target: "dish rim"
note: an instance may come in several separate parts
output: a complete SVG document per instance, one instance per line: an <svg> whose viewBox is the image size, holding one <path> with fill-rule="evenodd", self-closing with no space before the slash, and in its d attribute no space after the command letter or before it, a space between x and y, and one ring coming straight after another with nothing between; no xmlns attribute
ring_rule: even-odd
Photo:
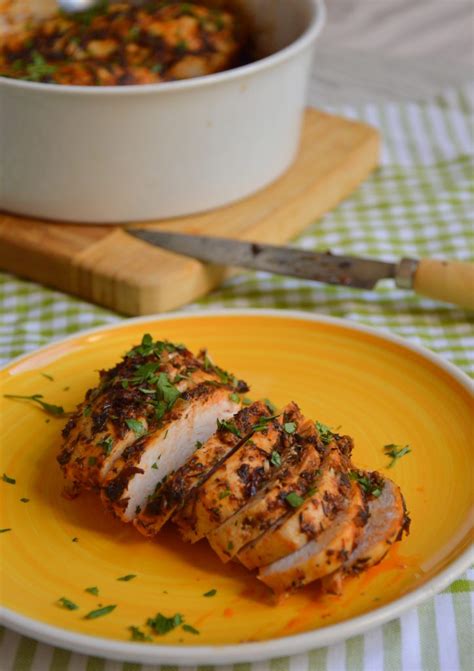
<svg viewBox="0 0 474 671"><path fill-rule="evenodd" d="M84 94L88 96L129 96L155 93L164 95L168 92L180 92L215 85L241 77L245 78L261 71L270 69L298 54L311 44L320 34L326 21L326 13L325 0L309 0L313 6L313 16L302 33L287 46L269 55L250 63L220 72L188 79L150 84L105 86L90 86L68 85L34 82L0 76L0 85L21 90L42 91L64 95Z"/></svg>
<svg viewBox="0 0 474 671"><path fill-rule="evenodd" d="M259 642L228 645L180 646L126 642L91 635L79 634L21 615L6 607L0 607L0 622L20 634L30 636L36 640L84 654L97 656L112 660L127 661L144 664L171 663L180 665L211 664L221 664L259 661L299 654L315 648L326 646L365 632L374 627L388 622L443 590L474 562L474 549L472 544L445 568L419 587L383 607L373 609L359 616L331 625L295 635L269 639ZM260 316L295 319L300 321L334 325L346 330L365 333L383 341L391 342L415 353L444 371L463 387L470 395L474 397L474 383L466 373L423 346L412 343L399 336L344 319L297 310L288 310L265 308L217 308L141 316L76 332L13 359L0 367L1 372L36 354L69 341L111 329L124 328L131 324L191 318L210 318L232 316Z"/></svg>

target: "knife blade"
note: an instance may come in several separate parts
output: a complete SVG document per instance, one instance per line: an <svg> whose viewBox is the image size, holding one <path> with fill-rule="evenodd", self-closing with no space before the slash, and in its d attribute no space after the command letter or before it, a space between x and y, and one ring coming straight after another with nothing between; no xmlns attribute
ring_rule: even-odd
<svg viewBox="0 0 474 671"><path fill-rule="evenodd" d="M173 252L214 264L246 268L317 281L323 283L363 289L372 289L382 279L393 279L400 288L411 288L413 278L418 262L414 259L402 259L399 263L387 262L366 258L333 254L329 251L325 252L315 252L284 246L279 246L212 236L191 235L146 229L134 228L126 228L129 234L151 244Z"/></svg>

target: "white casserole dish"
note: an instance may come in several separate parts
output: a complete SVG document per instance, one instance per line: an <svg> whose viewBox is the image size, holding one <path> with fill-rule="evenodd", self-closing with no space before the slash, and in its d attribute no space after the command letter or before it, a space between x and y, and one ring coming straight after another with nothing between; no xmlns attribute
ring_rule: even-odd
<svg viewBox="0 0 474 671"><path fill-rule="evenodd" d="M89 223L116 223L179 216L215 208L245 197L272 182L288 168L297 151L313 46L324 22L325 14L323 0L245 0L243 4L254 18L258 33L257 40L260 49L269 55L253 63L210 76L162 84L106 87L83 87L36 83L0 77L0 208L15 213L56 220Z"/></svg>

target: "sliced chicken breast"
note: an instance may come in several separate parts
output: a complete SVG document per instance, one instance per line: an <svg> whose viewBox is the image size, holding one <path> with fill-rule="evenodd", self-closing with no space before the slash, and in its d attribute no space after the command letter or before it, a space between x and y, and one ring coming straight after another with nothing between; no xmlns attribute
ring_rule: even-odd
<svg viewBox="0 0 474 671"><path fill-rule="evenodd" d="M394 543L400 540L404 532L408 534L410 521L402 494L398 486L389 479L385 479L383 489L379 497L370 499L368 505L369 519L362 533L356 548L351 552L342 565L340 569L323 580L323 589L327 592L339 594L341 590L343 580L346 575L359 573L381 562Z"/></svg>
<svg viewBox="0 0 474 671"><path fill-rule="evenodd" d="M178 508L182 507L193 489L200 486L227 457L248 438L252 431L254 425L260 417L269 415L268 409L263 402L259 401L242 409L233 417L232 421L219 423L217 431L203 444L198 444L196 451L164 484L150 499L145 507L134 520L134 524L139 531L147 536L155 535Z"/></svg>
<svg viewBox="0 0 474 671"><path fill-rule="evenodd" d="M229 398L229 388L205 382L182 395L171 411L162 421L161 428L150 435L146 435L127 448L115 462L104 480L101 490L102 500L119 518L126 522L134 518L146 505L149 499L164 482L166 478L180 467L189 458L196 448L196 443L206 441L215 430L217 420L225 420L231 418L240 408L239 404Z"/></svg>
<svg viewBox="0 0 474 671"><path fill-rule="evenodd" d="M289 511L267 530L252 542L248 543L238 554L239 561L249 569L267 565L297 550L318 537L332 522L337 513L345 506L350 492L350 483L347 473L349 466L349 461L339 450L337 443L333 441L327 448L331 448L328 453L323 459L310 488L310 494L302 505L295 510Z"/></svg>
<svg viewBox="0 0 474 671"><path fill-rule="evenodd" d="M311 541L298 550L260 569L258 578L267 585L277 594L282 594L319 579L338 569L356 545L367 517L365 501L358 483L352 481L350 497L346 508L337 514L332 523L316 540Z"/></svg>
<svg viewBox="0 0 474 671"><path fill-rule="evenodd" d="M211 546L225 563L237 554L242 547L260 535L294 506L307 495L313 481L320 462L320 455L318 451L318 434L313 422L304 420L298 423L293 422L283 424L290 432L288 439L290 444L277 459L270 459L275 473L263 488L241 508L216 529L211 532L207 537Z"/></svg>
<svg viewBox="0 0 474 671"><path fill-rule="evenodd" d="M273 452L280 454L288 444L289 435L284 431L283 424L295 418L300 414L296 404L290 404L279 417L271 417L268 409L254 429L252 436L215 471L193 495L185 506L173 519L176 523L184 540L194 542L207 535L251 499L270 477L272 472L271 457Z"/></svg>

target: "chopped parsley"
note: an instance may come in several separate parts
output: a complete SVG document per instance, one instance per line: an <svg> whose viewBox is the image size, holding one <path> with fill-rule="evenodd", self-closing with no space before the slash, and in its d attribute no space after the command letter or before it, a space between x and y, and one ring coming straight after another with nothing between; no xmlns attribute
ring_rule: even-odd
<svg viewBox="0 0 474 671"><path fill-rule="evenodd" d="M86 588L85 589L84 591L91 594L95 596L97 596L99 595L99 591L98 587L94 586Z"/></svg>
<svg viewBox="0 0 474 671"><path fill-rule="evenodd" d="M165 617L162 613L158 613L154 618L150 618L147 620L147 624L155 633L159 635L163 635L171 631L180 625L184 622L183 616L178 613L170 617Z"/></svg>
<svg viewBox="0 0 474 671"><path fill-rule="evenodd" d="M232 541L229 541L227 544L227 549L228 551L232 551L234 549L234 545Z"/></svg>
<svg viewBox="0 0 474 671"><path fill-rule="evenodd" d="M205 597L214 597L217 592L217 590L216 589L212 589L202 595Z"/></svg>
<svg viewBox="0 0 474 671"><path fill-rule="evenodd" d="M47 77L55 73L57 68L55 66L48 64L42 55L36 51L32 55L32 62L29 63L26 68L27 75L27 79L31 81L41 81L45 77Z"/></svg>
<svg viewBox="0 0 474 671"><path fill-rule="evenodd" d="M200 634L199 630L188 624L183 624L182 627L183 630L189 633L191 633L195 635L199 635Z"/></svg>
<svg viewBox="0 0 474 671"><path fill-rule="evenodd" d="M70 610L76 610L80 607L79 606L70 600L65 597L61 597L57 602L59 606L65 609Z"/></svg>
<svg viewBox="0 0 474 671"><path fill-rule="evenodd" d="M131 640L134 641L153 641L152 637L144 633L141 629L133 625L128 627L128 628L131 633Z"/></svg>
<svg viewBox="0 0 474 671"><path fill-rule="evenodd" d="M229 395L229 399L232 401L236 403L240 403L240 396L236 393L234 392Z"/></svg>
<svg viewBox="0 0 474 671"><path fill-rule="evenodd" d="M65 416L70 413L64 412L64 407L48 403L42 400L43 396L42 394L36 394L29 396L17 395L5 394L3 397L13 399L28 400L32 401L38 404L43 410L49 414L56 416Z"/></svg>
<svg viewBox="0 0 474 671"><path fill-rule="evenodd" d="M12 530L11 528L2 528L1 530L0 528L0 533L4 533L8 532Z"/></svg>
<svg viewBox="0 0 474 671"><path fill-rule="evenodd" d="M110 435L108 435L101 440L96 444L101 447L102 447L103 450L105 455L109 455L112 449L114 442L114 438Z"/></svg>
<svg viewBox="0 0 474 671"><path fill-rule="evenodd" d="M275 451L274 450L271 454L270 460L271 464L277 467L281 466L282 461L281 460L281 456L279 452Z"/></svg>
<svg viewBox="0 0 474 671"><path fill-rule="evenodd" d="M268 398L264 399L264 402L269 411L273 414L275 414L276 410L276 407Z"/></svg>
<svg viewBox="0 0 474 671"><path fill-rule="evenodd" d="M235 435L238 437L241 437L241 433L237 427L232 421L220 420L218 418L217 422L217 426L218 430L226 430Z"/></svg>
<svg viewBox="0 0 474 671"><path fill-rule="evenodd" d="M95 456L92 456L88 457L88 466L92 466L96 465L97 461L97 459Z"/></svg>
<svg viewBox="0 0 474 671"><path fill-rule="evenodd" d="M231 492L229 488L227 488L220 492L217 499L221 500L229 496L230 496Z"/></svg>
<svg viewBox="0 0 474 671"><path fill-rule="evenodd" d="M80 540L79 539L78 537L74 537L73 539L72 537L72 542L76 543Z"/></svg>
<svg viewBox="0 0 474 671"><path fill-rule="evenodd" d="M394 444L389 444L384 446L384 453L386 456L391 458L391 460L387 467L388 468L392 468L398 460L407 454L411 453L411 449L409 445L402 446Z"/></svg>
<svg viewBox="0 0 474 671"><path fill-rule="evenodd" d="M128 428L134 432L137 437L143 436L146 432L147 430L143 424L139 421L135 419L131 418L127 418L125 422Z"/></svg>
<svg viewBox="0 0 474 671"><path fill-rule="evenodd" d="M7 483L13 485L17 484L15 479L10 477L5 473L3 473L2 480Z"/></svg>
<svg viewBox="0 0 474 671"><path fill-rule="evenodd" d="M321 440L323 444L327 445L331 442L333 438L333 434L330 428L326 425L316 420L315 424L319 434Z"/></svg>
<svg viewBox="0 0 474 671"><path fill-rule="evenodd" d="M381 495L382 491L382 485L380 481L374 478L370 478L368 475L364 475L357 471L351 471L349 474L349 478L358 482L364 492L377 498Z"/></svg>
<svg viewBox="0 0 474 671"><path fill-rule="evenodd" d="M289 434L293 434L296 430L296 423L292 422L288 422L284 424L284 428L285 432Z"/></svg>
<svg viewBox="0 0 474 671"><path fill-rule="evenodd" d="M294 492L290 492L285 496L285 500L291 507L296 508L300 506L304 503L304 499L300 496Z"/></svg>
<svg viewBox="0 0 474 671"><path fill-rule="evenodd" d="M280 415L273 415L271 416L267 416L269 417L263 416L259 417L257 422L252 426L252 431L255 432L263 431L267 429L269 422L277 418Z"/></svg>
<svg viewBox="0 0 474 671"><path fill-rule="evenodd" d="M312 486L306 493L306 496L309 497L313 496L317 491L318 488L316 486Z"/></svg>
<svg viewBox="0 0 474 671"><path fill-rule="evenodd" d="M84 619L95 619L106 615L112 612L116 607L116 605L108 605L91 611L84 616Z"/></svg>
<svg viewBox="0 0 474 671"><path fill-rule="evenodd" d="M151 467L153 469L158 469L158 467L157 462L154 462Z"/></svg>
<svg viewBox="0 0 474 671"><path fill-rule="evenodd" d="M138 576L135 574L128 574L117 578L118 581L122 581L127 582L133 579Z"/></svg>
<svg viewBox="0 0 474 671"><path fill-rule="evenodd" d="M91 414L92 409L90 405L85 405L82 412L83 416L90 416Z"/></svg>
<svg viewBox="0 0 474 671"><path fill-rule="evenodd" d="M195 450L199 450L200 449L203 447L203 443L201 441L197 440L195 444Z"/></svg>
<svg viewBox="0 0 474 671"><path fill-rule="evenodd" d="M47 379L51 381L54 381L54 378L50 375L44 372L41 372L40 374Z"/></svg>
<svg viewBox="0 0 474 671"><path fill-rule="evenodd" d="M249 398L248 397L244 397L242 400L242 404L245 406L247 406L251 405L253 401Z"/></svg>
<svg viewBox="0 0 474 671"><path fill-rule="evenodd" d="M30 499L23 497L24 498L20 498L20 501L23 503L27 503L31 500Z"/></svg>

